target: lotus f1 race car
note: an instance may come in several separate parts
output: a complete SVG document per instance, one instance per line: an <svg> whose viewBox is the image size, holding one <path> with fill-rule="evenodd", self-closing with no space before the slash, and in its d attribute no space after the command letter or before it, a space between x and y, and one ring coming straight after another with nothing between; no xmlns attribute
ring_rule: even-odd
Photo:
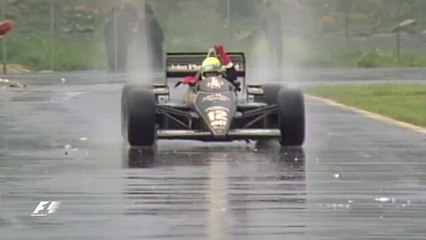
<svg viewBox="0 0 426 240"><path fill-rule="evenodd" d="M227 80L216 76L203 79L194 86L181 86L188 91L184 99L176 100L171 99L170 80L196 74L200 68L200 63L208 53L167 53L166 60L166 80L164 84L142 85L124 85L122 92L122 134L124 138L132 147L149 147L155 145L157 139L175 139L209 141L258 140L278 140L282 146L302 146L305 139L305 112L303 93L297 89L290 89L278 84L248 85L245 80L246 72L246 65L244 53L229 53L238 75L242 80L241 91L237 92L235 86Z"/></svg>

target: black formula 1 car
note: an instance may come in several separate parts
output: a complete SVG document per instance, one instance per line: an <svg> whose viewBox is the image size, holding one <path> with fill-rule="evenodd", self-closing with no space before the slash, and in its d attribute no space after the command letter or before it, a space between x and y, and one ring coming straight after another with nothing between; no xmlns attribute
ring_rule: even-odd
<svg viewBox="0 0 426 240"><path fill-rule="evenodd" d="M241 87L243 91L237 92L234 85L224 78L218 77L212 77L204 79L188 89L185 99L175 101L170 98L169 80L173 78L181 78L185 76L197 74L201 63L207 53L167 53L166 62L166 80L164 84L142 85L124 85L122 92L122 134L124 138L131 146L145 147L153 146L158 139L178 139L208 141L259 140L277 139L283 146L302 146L305 139L305 110L303 93L297 89L290 89L279 84L246 85L245 57L243 53L229 53L232 60L237 70L238 76L243 79Z"/></svg>

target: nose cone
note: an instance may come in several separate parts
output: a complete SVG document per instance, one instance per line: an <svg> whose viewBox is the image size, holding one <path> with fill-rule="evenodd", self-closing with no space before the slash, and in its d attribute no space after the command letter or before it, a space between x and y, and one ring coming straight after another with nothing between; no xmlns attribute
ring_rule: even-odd
<svg viewBox="0 0 426 240"><path fill-rule="evenodd" d="M207 108L206 111L207 120L206 122L209 127L211 130L212 134L216 137L225 137L227 134L232 120L232 116L233 112L232 110L226 107L220 106L212 106L214 107Z"/></svg>
<svg viewBox="0 0 426 240"><path fill-rule="evenodd" d="M235 96L230 92L226 93L198 93L196 102L195 107L197 111L203 119L208 128L214 136L218 138L225 137L227 134L231 125L232 120L236 110Z"/></svg>

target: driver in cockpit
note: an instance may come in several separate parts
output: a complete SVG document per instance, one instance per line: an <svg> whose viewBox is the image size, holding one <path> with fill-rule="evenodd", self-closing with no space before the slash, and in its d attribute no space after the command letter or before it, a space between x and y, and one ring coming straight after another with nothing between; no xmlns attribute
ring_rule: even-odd
<svg viewBox="0 0 426 240"><path fill-rule="evenodd" d="M195 76L188 76L178 83L187 84L191 86L195 85L199 81L205 78L215 76L221 76L231 82L235 86L238 91L241 83L237 79L237 72L230 58L225 51L223 45L214 46L215 51L218 57L212 57L208 56L202 63L200 72Z"/></svg>

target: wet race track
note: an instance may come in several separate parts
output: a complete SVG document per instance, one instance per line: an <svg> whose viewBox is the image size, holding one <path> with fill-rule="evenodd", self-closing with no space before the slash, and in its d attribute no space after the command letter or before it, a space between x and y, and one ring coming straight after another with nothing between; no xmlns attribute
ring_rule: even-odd
<svg viewBox="0 0 426 240"><path fill-rule="evenodd" d="M179 239L426 239L426 135L390 125L307 98L307 141L303 149L282 149L275 143L258 146L253 143L206 143L186 141L160 141L156 152L133 150L123 143L120 133L120 96L122 83L79 84L78 77L70 76L65 84L60 84L60 76L50 76L56 84L35 86L26 91L5 89L0 91L0 239ZM56 211L46 216L31 216L40 201L62 201Z"/></svg>

